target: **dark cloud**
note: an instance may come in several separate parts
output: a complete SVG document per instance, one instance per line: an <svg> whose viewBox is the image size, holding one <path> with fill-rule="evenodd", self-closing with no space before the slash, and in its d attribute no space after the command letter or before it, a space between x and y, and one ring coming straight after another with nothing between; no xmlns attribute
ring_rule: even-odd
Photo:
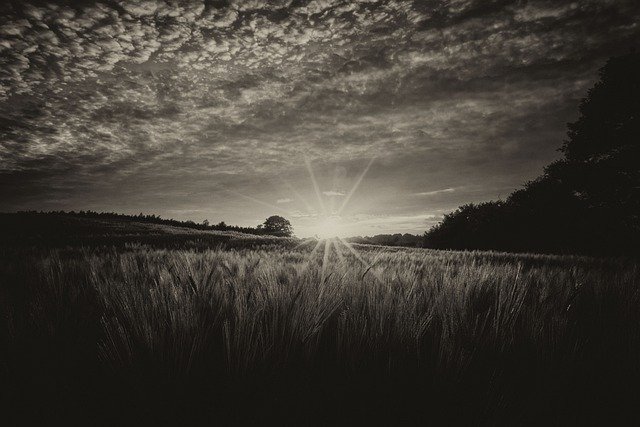
<svg viewBox="0 0 640 427"><path fill-rule="evenodd" d="M413 0L199 1L14 1L0 6L0 168L3 209L52 207L67 208L129 209L163 212L194 212L244 223L254 222L263 211L248 213L232 191L293 205L301 201L282 187L282 180L298 183L305 177L304 158L329 171L336 165L358 169L367 158L378 157L370 179L377 187L362 186L363 200L377 201L367 222L388 214L405 218L388 224L403 224L420 214L431 219L462 202L491 198L535 176L554 157L563 137L565 122L574 119L578 100L597 77L596 71L610 55L626 51L640 41L639 12L635 0L544 1L474 0L424 1ZM292 189L312 201L314 196L307 186ZM402 206L403 212L392 212L390 205ZM411 194L434 194L426 199ZM414 221L414 231L425 225Z"/></svg>

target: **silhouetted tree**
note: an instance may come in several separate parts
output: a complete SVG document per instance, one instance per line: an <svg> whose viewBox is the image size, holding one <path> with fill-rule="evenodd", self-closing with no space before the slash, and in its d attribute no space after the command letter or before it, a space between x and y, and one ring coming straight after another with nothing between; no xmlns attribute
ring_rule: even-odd
<svg viewBox="0 0 640 427"><path fill-rule="evenodd" d="M601 79L589 92L587 97L580 103L580 118L569 126L568 138L561 149L566 158L549 166L546 171L547 175L560 180L572 189L574 193L591 211L590 215L596 226L606 228L608 233L638 233L640 208L640 54L630 54L610 59L600 72Z"/></svg>
<svg viewBox="0 0 640 427"><path fill-rule="evenodd" d="M268 234L280 236L290 237L293 233L293 229L289 221L282 217L277 215L273 215L266 219L262 225L262 229Z"/></svg>
<svg viewBox="0 0 640 427"><path fill-rule="evenodd" d="M525 184L524 188L511 194L506 201L466 205L445 216L442 222L425 233L425 245L434 248L483 249L553 252L626 253L640 251L640 55L635 52L611 59L600 71L600 80L580 103L578 121L568 124L567 138L560 150L565 157L546 167L542 176Z"/></svg>

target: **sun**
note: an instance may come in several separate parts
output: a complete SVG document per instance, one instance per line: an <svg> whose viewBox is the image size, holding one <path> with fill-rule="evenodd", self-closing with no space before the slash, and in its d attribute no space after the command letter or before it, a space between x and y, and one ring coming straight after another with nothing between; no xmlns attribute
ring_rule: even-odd
<svg viewBox="0 0 640 427"><path fill-rule="evenodd" d="M337 215L330 215L330 216L322 218L319 220L315 228L315 233L319 238L324 239L328 239L338 237L342 234L343 230L342 231L343 226L341 222L341 218Z"/></svg>

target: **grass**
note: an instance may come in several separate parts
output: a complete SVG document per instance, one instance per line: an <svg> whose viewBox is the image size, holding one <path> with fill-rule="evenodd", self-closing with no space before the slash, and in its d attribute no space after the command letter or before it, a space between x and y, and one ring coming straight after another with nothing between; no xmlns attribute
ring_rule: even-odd
<svg viewBox="0 0 640 427"><path fill-rule="evenodd" d="M362 261L349 252L311 252L309 247L161 249L146 246L3 250L0 272L2 392L6 415L15 422L90 421L96 424L198 422L225 424L448 424L533 425L593 423L598 420L637 422L638 384L640 377L640 301L638 264L634 260L358 247Z"/></svg>
<svg viewBox="0 0 640 427"><path fill-rule="evenodd" d="M137 245L142 244L160 248L203 250L218 246L242 248L277 244L295 246L298 242L293 239L285 239L267 235L248 234L235 231L200 230L183 226L177 226L141 221L137 221L133 218L96 217L70 214L0 213L0 248L26 249L33 248L56 248L70 246L97 247L113 247L122 248L132 244Z"/></svg>

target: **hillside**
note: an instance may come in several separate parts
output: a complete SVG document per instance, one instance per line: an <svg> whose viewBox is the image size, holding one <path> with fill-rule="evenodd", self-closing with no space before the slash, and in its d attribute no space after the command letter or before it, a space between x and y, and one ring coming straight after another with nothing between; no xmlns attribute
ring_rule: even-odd
<svg viewBox="0 0 640 427"><path fill-rule="evenodd" d="M24 247L31 246L41 246L52 247L70 245L86 245L90 246L103 245L148 244L163 247L188 247L192 246L207 247L223 244L246 246L265 244L288 244L294 240L269 236L261 236L234 231L202 230L184 226L170 225L141 221L125 217L94 217L63 213L1 213L0 218L0 232L3 237L0 246Z"/></svg>

